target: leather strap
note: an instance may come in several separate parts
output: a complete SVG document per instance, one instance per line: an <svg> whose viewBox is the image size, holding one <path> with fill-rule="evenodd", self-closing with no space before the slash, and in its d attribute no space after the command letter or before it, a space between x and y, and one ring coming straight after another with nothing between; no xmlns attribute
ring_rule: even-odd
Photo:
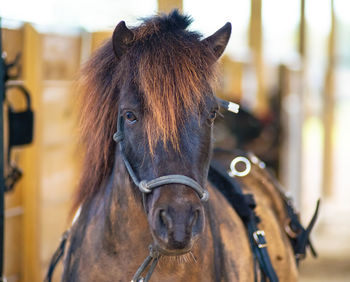
<svg viewBox="0 0 350 282"><path fill-rule="evenodd" d="M65 247L68 237L70 230L71 229L67 229L63 234L61 238L61 242L60 242L59 246L51 259L48 271L44 280L44 282L51 282L52 280L53 273L57 264L60 260L62 257L64 253Z"/></svg>

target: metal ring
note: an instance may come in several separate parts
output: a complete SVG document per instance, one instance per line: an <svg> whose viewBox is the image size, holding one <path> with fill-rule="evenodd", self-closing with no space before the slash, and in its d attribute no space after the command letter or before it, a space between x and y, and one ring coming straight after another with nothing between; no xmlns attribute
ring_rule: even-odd
<svg viewBox="0 0 350 282"><path fill-rule="evenodd" d="M246 158L242 156L239 156L237 157L231 161L229 175L232 177L236 176L241 177L248 175L251 169L251 165L250 161ZM242 171L238 171L236 168L236 166L239 162L243 162L244 163L246 168Z"/></svg>

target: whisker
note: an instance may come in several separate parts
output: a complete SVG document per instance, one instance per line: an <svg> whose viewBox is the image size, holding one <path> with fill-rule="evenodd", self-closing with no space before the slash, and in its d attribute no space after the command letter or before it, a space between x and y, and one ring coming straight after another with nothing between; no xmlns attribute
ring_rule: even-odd
<svg viewBox="0 0 350 282"><path fill-rule="evenodd" d="M189 253L192 257L194 262L197 263L197 261L193 253L192 252L191 250Z"/></svg>

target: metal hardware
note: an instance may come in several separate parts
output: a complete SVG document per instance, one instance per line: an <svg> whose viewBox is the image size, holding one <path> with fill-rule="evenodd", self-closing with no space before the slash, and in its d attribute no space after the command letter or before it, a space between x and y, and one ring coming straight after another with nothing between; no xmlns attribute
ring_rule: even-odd
<svg viewBox="0 0 350 282"><path fill-rule="evenodd" d="M262 169L265 169L266 165L263 161L262 161L255 155L251 152L249 152L248 155L251 162L258 166Z"/></svg>
<svg viewBox="0 0 350 282"><path fill-rule="evenodd" d="M23 174L23 173L21 169L14 165L10 165L8 174L7 175L5 179L5 192L11 191L14 187L16 183L20 180Z"/></svg>
<svg viewBox="0 0 350 282"><path fill-rule="evenodd" d="M258 230L253 233L253 237L255 241L256 245L257 243L258 248L263 248L267 247L267 243L266 243L264 230Z"/></svg>
<svg viewBox="0 0 350 282"><path fill-rule="evenodd" d="M218 98L216 99L219 101L220 105L221 106L227 110L233 113L236 113L236 115L239 111L240 105L235 103L231 102Z"/></svg>
<svg viewBox="0 0 350 282"><path fill-rule="evenodd" d="M293 239L298 238L296 237L300 234L301 230L300 230L297 232L294 231L291 226L291 218L287 218L285 222L284 227L285 231L289 237Z"/></svg>
<svg viewBox="0 0 350 282"><path fill-rule="evenodd" d="M248 175L251 170L251 165L250 161L246 158L242 156L238 156L231 161L229 175L232 177L238 176L239 177L243 177L247 175ZM245 164L245 168L243 171L239 171L236 169L236 165L241 162Z"/></svg>

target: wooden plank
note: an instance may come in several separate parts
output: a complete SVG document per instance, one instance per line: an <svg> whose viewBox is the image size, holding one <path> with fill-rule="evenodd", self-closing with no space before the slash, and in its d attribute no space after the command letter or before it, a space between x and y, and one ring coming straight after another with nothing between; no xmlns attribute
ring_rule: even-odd
<svg viewBox="0 0 350 282"><path fill-rule="evenodd" d="M22 215L7 216L5 212L6 219L5 224L5 263L4 267L5 271L5 277L16 277L19 279L21 276L22 269L21 268L21 263L24 244L23 246L23 230L21 222L22 220Z"/></svg>
<svg viewBox="0 0 350 282"><path fill-rule="evenodd" d="M21 181L16 185L14 190L5 194L5 230L4 271L5 277L10 278L19 279L22 271L21 266L23 244L22 229L22 216L23 212L22 201L22 188ZM6 62L12 62L16 56L18 54L22 52L23 38L23 30L2 29L3 43L3 49L6 54ZM24 100L18 90L11 89L6 92L7 98L16 111L24 107ZM4 110L5 127L4 138L5 148L8 147L7 106ZM21 149L16 149L12 151L12 159L18 162L19 158L18 155ZM15 75L18 69L10 73L11 75ZM8 169L5 165L5 173L7 173ZM6 160L7 163L7 156L5 156ZM19 79L22 78L20 74Z"/></svg>
<svg viewBox="0 0 350 282"><path fill-rule="evenodd" d="M74 105L76 98L73 91L72 83L68 82L64 84L59 82L55 82L50 85L43 85L43 99L44 107L42 111L45 118L43 121L43 144L45 147L50 146L64 146L68 143L75 143L76 135L76 114L74 111Z"/></svg>
<svg viewBox="0 0 350 282"><path fill-rule="evenodd" d="M80 62L80 50L81 38L77 36L73 36L53 34L46 34L42 36L42 49L43 51L42 56L43 80L72 80L76 75L79 68Z"/></svg>
<svg viewBox="0 0 350 282"><path fill-rule="evenodd" d="M322 191L324 196L329 197L332 195L333 185L333 174L334 160L333 162L334 146L333 138L334 132L334 117L335 113L334 109L335 105L335 84L335 67L336 59L335 61L336 51L336 22L334 8L334 0L331 0L331 29L328 40L328 64L325 76L324 97L324 103L323 101L324 108L323 112L324 114L323 118L324 128L324 145L323 172L323 184Z"/></svg>
<svg viewBox="0 0 350 282"><path fill-rule="evenodd" d="M279 68L279 85L278 89L280 97L281 123L280 127L283 128L283 134L280 139L281 140L279 156L279 178L292 197L295 205L299 209L301 198L302 170L302 141L303 115L303 99L302 95L303 91L302 81L302 71L295 68L292 69L285 65L281 65Z"/></svg>
<svg viewBox="0 0 350 282"><path fill-rule="evenodd" d="M3 42L3 49L6 54L6 62L12 62L18 54L22 54L23 36L23 31L19 30L3 29L2 32ZM15 110L23 109L25 105L25 100L19 91L15 89L9 89L6 93L7 99ZM20 185L16 185L16 189L14 191L5 194L5 207L6 209L21 205L21 189ZM8 128L6 126L4 138L5 148L9 147L8 146ZM7 108L5 107L4 115L5 125L7 125ZM20 150L17 149L12 155L14 160L18 159L16 156ZM5 165L5 174L7 168ZM9 240L12 240L11 237L8 237ZM13 75L16 73L12 72L11 74ZM7 162L7 156L5 156L6 160ZM19 79L22 77L20 75Z"/></svg>
<svg viewBox="0 0 350 282"><path fill-rule="evenodd" d="M306 51L306 27L305 8L305 0L301 0L300 3L300 16L299 35L299 53L303 61L304 61L305 56L306 54L305 49Z"/></svg>
<svg viewBox="0 0 350 282"><path fill-rule="evenodd" d="M249 29L249 45L252 52L256 75L257 82L257 86L256 105L254 110L257 115L263 117L268 111L268 105L267 94L264 76L264 72L263 51L262 47L263 43L262 28L262 0L251 0L251 11Z"/></svg>
<svg viewBox="0 0 350 282"><path fill-rule="evenodd" d="M15 191L6 195L6 223L9 227L6 232L6 254L9 262L5 265L7 276L22 281L41 281L47 270L48 262L59 242L59 237L67 226L67 218L72 192L77 183L80 160L76 147L77 142L76 129L76 110L74 106L76 101L76 93L72 86L80 65L82 42L80 36L71 36L52 34L38 34L32 26L26 24L20 32L22 39L15 35L13 31L7 36L7 48L23 50L23 58L22 69L24 84L32 94L32 106L35 112L35 123L34 144L16 149L15 156L24 173L23 178L17 186ZM10 90L10 99L17 109L24 107L24 102L17 90ZM103 35L98 34L98 38L101 43ZM9 54L13 57L18 52L13 52Z"/></svg>
<svg viewBox="0 0 350 282"><path fill-rule="evenodd" d="M69 224L68 217L73 192L79 178L78 173L81 159L77 153L76 114L75 104L77 99L73 81L76 77L80 64L82 41L80 37L47 34L43 34L43 57L43 69L48 71L50 75L44 77L42 83L42 121L41 160L40 197L41 205L40 228L41 244L40 253L42 273L47 271L49 262L59 243L60 237ZM69 51L72 56L64 56ZM102 40L103 36L98 38Z"/></svg>
<svg viewBox="0 0 350 282"><path fill-rule="evenodd" d="M183 1L181 0L158 0L158 10L159 12L168 13L174 9L178 9L180 11L184 10L183 9Z"/></svg>
<svg viewBox="0 0 350 282"><path fill-rule="evenodd" d="M22 183L24 188L23 191L23 205L24 209L23 220L23 256L22 260L23 266L23 282L41 281L40 262L40 219L40 186L41 148L42 124L41 126L42 116L41 86L40 83L42 76L42 48L40 34L29 24L25 24L23 30L24 30L23 51L23 64L22 68L24 81L25 85L31 93L32 102L32 106L35 112L35 120L34 143L27 147L23 152L22 165L24 172Z"/></svg>
<svg viewBox="0 0 350 282"><path fill-rule="evenodd" d="M95 51L98 48L107 40L112 37L112 31L101 31L97 32L94 32L91 34L90 49L91 52Z"/></svg>
<svg viewBox="0 0 350 282"><path fill-rule="evenodd" d="M242 87L244 63L240 62L234 61L228 56L223 56L219 63L222 65L222 87L220 87L218 94L221 98L232 101L240 101L242 97Z"/></svg>

